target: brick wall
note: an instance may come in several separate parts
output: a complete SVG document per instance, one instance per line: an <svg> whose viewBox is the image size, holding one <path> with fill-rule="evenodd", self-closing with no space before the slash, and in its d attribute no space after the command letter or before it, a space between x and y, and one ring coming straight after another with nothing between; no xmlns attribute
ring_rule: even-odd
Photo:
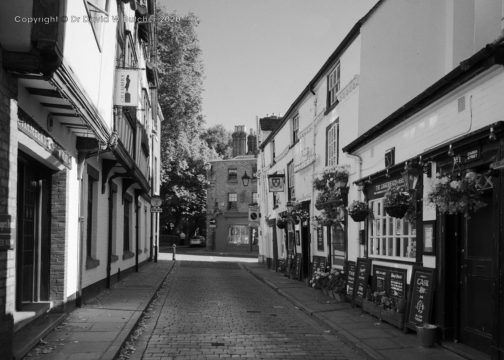
<svg viewBox="0 0 504 360"><path fill-rule="evenodd" d="M67 201L67 168L56 173L52 176L51 199L51 235L50 278L50 300L54 301L55 306L63 304L65 300L65 274L67 254L66 229L66 217L67 213L66 209Z"/></svg>

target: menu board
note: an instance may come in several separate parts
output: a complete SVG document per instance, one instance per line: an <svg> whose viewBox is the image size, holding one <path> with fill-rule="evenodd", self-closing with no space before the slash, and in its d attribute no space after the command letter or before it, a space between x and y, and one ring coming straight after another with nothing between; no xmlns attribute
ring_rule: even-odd
<svg viewBox="0 0 504 360"><path fill-rule="evenodd" d="M411 294L408 309L407 324L408 328L415 330L417 325L421 325L430 321L430 316L433 302L434 284L434 269L419 267L414 267L410 287Z"/></svg>
<svg viewBox="0 0 504 360"><path fill-rule="evenodd" d="M354 298L355 302L359 305L361 305L364 298L365 298L368 285L370 272L371 262L369 259L359 258L357 259L355 289L354 292L355 293Z"/></svg>
<svg viewBox="0 0 504 360"><path fill-rule="evenodd" d="M406 282L407 273L407 269L389 269L389 278L388 291L387 289L388 296L397 299L397 300L402 299L406 299L406 288L407 280Z"/></svg>
<svg viewBox="0 0 504 360"><path fill-rule="evenodd" d="M353 299L354 295L355 284L356 264L354 261L347 261L346 266L347 279L346 290L346 294L349 299Z"/></svg>
<svg viewBox="0 0 504 360"><path fill-rule="evenodd" d="M320 257L320 262L319 264L320 268L323 272L327 272L327 258L325 257Z"/></svg>
<svg viewBox="0 0 504 360"><path fill-rule="evenodd" d="M380 266L374 265L373 268L373 290L379 292L384 292L388 293L388 288L389 268L387 268Z"/></svg>

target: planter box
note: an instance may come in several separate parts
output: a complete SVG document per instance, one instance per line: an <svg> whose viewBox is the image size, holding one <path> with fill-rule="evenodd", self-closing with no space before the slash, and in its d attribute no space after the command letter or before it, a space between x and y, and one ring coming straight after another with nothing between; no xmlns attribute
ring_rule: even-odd
<svg viewBox="0 0 504 360"><path fill-rule="evenodd" d="M380 314L382 309L374 303L370 301L364 299L362 302L362 310L378 318L380 318Z"/></svg>
<svg viewBox="0 0 504 360"><path fill-rule="evenodd" d="M386 322L397 327L402 330L404 327L404 313L400 313L395 311L389 310L383 310L382 308L381 313L381 320Z"/></svg>

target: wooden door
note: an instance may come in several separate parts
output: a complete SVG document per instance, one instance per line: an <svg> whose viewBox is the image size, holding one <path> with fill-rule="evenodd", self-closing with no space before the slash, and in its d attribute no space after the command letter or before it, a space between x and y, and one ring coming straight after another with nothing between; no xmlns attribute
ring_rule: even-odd
<svg viewBox="0 0 504 360"><path fill-rule="evenodd" d="M491 190L484 193L483 201L488 205L473 213L461 223L463 224L460 251L460 292L459 339L463 343L488 353L493 339L496 304L495 297L497 293L495 286L495 272L497 263L496 238L496 231L497 227L495 223L497 217L494 213L493 199Z"/></svg>

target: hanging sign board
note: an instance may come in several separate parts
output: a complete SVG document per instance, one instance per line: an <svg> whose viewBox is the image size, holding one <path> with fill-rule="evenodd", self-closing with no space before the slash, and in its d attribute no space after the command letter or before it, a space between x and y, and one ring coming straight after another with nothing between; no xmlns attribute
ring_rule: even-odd
<svg viewBox="0 0 504 360"><path fill-rule="evenodd" d="M271 175L268 175L268 178L269 192L283 192L284 190L285 175L283 174L275 174Z"/></svg>
<svg viewBox="0 0 504 360"><path fill-rule="evenodd" d="M124 106L137 107L139 102L138 96L139 90L139 70L131 69L116 69L116 88L114 100L114 105L119 106Z"/></svg>
<svg viewBox="0 0 504 360"><path fill-rule="evenodd" d="M410 287L410 292L411 292L407 318L407 327L415 331L417 325L421 325L425 323L429 323L433 303L434 285L434 269L419 267L414 267Z"/></svg>

